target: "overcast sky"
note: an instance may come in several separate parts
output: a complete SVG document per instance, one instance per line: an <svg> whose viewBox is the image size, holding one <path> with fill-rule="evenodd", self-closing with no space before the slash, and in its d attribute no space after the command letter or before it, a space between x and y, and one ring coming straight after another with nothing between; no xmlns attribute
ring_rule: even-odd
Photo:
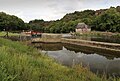
<svg viewBox="0 0 120 81"><path fill-rule="evenodd" d="M104 8L102 9L106 8L109 8L111 6L115 6L113 7L120 6L120 0L0 0L0 12L5 12L9 14L15 15L21 18L26 22L30 21L28 20L39 19L43 19L47 21L50 20L54 20L62 18L66 13L70 13L75 11L79 11L87 9L95 9L93 10Z"/></svg>

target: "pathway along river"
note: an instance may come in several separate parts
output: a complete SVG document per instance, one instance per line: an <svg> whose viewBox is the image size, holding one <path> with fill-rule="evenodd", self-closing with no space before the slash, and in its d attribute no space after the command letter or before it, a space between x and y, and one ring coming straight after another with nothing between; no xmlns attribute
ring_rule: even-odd
<svg viewBox="0 0 120 81"><path fill-rule="evenodd" d="M120 56L114 56L114 54L110 54L105 51L98 52L96 49L96 52L94 48L94 50L90 48L86 47L77 46L68 44L56 43L58 44L48 44L42 43L38 43L34 45L37 46L38 49L47 54L51 57L54 58L60 63L67 66L72 66L74 64L82 64L84 66L89 66L90 70L95 73L100 73L98 74L106 73L106 74L120 77Z"/></svg>

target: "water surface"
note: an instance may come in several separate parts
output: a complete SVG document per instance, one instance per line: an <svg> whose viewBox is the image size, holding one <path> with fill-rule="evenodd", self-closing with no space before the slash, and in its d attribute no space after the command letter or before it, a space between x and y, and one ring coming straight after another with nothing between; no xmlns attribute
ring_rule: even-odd
<svg viewBox="0 0 120 81"><path fill-rule="evenodd" d="M37 47L49 56L56 59L58 62L66 66L70 66L71 67L74 63L74 65L77 64L82 64L84 66L89 66L90 70L95 73L99 73L100 74L105 73L109 75L119 76L120 78L120 56L116 55L113 53L112 52L110 53L106 51L98 50L97 48L97 50L90 48L78 46L66 44L60 44L62 43L54 44L50 44L40 43L36 45L38 46Z"/></svg>

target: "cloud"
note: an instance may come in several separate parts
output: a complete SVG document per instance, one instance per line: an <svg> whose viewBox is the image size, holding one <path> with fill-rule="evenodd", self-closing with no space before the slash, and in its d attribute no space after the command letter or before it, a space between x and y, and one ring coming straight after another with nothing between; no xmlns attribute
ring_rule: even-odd
<svg viewBox="0 0 120 81"><path fill-rule="evenodd" d="M120 4L120 1L118 0L0 0L0 11L4 11L8 13L13 14L21 18L25 21L27 22L32 19L39 19L50 20L54 20L62 18L66 13L71 13L75 11L79 11L87 9L95 9L93 10L104 8L109 8L111 6L116 6Z"/></svg>

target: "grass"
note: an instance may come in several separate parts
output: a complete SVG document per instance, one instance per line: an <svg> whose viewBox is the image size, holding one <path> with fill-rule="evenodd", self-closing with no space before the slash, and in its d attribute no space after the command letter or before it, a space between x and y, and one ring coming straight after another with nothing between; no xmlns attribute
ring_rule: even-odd
<svg viewBox="0 0 120 81"><path fill-rule="evenodd" d="M9 36L18 36L21 35L17 33L13 33L9 32ZM0 36L5 36L6 34L6 32L2 31L1 33L0 31Z"/></svg>
<svg viewBox="0 0 120 81"><path fill-rule="evenodd" d="M42 54L36 49L35 48L24 45L22 43L10 41L10 40L0 38L0 81L120 81L120 79L116 80L117 79L112 79L100 78L96 75L89 71L90 70L79 65L75 66L72 67L74 68L69 68L61 65L57 63L56 62L55 60L43 54Z"/></svg>
<svg viewBox="0 0 120 81"><path fill-rule="evenodd" d="M84 34L76 33L74 34L77 36L81 36L94 37L103 37L107 36L114 37L120 37L120 33L116 33L108 32L104 32L94 31L90 31L92 32L82 33Z"/></svg>

